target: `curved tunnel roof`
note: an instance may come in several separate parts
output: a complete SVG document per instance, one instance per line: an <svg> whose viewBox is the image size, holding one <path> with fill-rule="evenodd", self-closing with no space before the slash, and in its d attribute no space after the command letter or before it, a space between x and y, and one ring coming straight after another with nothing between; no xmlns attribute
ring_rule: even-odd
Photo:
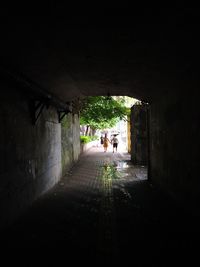
<svg viewBox="0 0 200 267"><path fill-rule="evenodd" d="M5 65L13 68L22 73L48 90L61 99L68 101L78 97L90 95L126 95L150 101L157 94L162 92L170 80L183 79L192 72L194 73L194 60L197 56L198 39L195 33L196 25L194 9L176 9L172 12L168 9L157 12L150 10L141 14L136 11L132 13L127 10L118 10L112 13L106 12L102 13L97 11L89 15L82 13L75 15L62 13L60 8L58 13L51 13L35 15L15 15L4 19L3 24L1 58Z"/></svg>

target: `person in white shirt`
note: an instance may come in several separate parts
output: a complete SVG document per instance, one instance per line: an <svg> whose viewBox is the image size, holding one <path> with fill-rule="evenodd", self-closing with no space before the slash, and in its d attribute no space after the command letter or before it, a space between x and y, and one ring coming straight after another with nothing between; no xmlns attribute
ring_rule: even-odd
<svg viewBox="0 0 200 267"><path fill-rule="evenodd" d="M115 134L113 138L112 138L113 152L114 154L114 149L117 153L118 142L119 143L118 139Z"/></svg>

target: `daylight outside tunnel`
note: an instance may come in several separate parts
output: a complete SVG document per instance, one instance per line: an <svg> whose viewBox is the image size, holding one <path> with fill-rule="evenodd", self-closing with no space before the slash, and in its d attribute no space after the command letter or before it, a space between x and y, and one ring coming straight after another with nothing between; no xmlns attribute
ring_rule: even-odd
<svg viewBox="0 0 200 267"><path fill-rule="evenodd" d="M148 111L149 107L148 104L134 98L126 96L107 96L105 97L90 97L81 101L85 102L80 110L80 128L81 150L83 152L92 147L100 148L102 152L123 153L127 153L129 156L129 160L126 164L131 164L143 169L145 174L140 179L147 179L148 173L149 153L148 149L149 141L149 134ZM105 135L108 139L107 148L105 149L104 145Z"/></svg>

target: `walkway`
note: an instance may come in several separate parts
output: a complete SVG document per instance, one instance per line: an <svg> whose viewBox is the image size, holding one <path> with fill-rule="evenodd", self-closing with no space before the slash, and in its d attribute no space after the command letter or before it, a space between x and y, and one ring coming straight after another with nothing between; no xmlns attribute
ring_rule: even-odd
<svg viewBox="0 0 200 267"><path fill-rule="evenodd" d="M189 259L191 264L195 258L195 246L193 242L198 240L199 236L193 220L166 195L147 181L147 169L143 166L137 167L130 164L130 155L121 151L114 154L110 151L104 154L102 147L97 147L91 149L81 157L79 161L63 179L51 190L37 201L2 237L5 252L17 252L19 259L28 256L29 265L34 262L51 263L54 259L58 263L72 261L76 263L80 261L82 265L89 264L95 265L120 264L130 263L129 266L172 266L175 260L179 263Z"/></svg>

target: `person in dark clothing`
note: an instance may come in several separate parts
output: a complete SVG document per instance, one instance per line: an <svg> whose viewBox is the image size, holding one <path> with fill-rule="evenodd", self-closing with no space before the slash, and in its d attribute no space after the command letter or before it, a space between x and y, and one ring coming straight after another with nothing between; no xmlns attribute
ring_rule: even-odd
<svg viewBox="0 0 200 267"><path fill-rule="evenodd" d="M101 134L100 140L100 144L103 145L103 143L104 139L102 135Z"/></svg>

